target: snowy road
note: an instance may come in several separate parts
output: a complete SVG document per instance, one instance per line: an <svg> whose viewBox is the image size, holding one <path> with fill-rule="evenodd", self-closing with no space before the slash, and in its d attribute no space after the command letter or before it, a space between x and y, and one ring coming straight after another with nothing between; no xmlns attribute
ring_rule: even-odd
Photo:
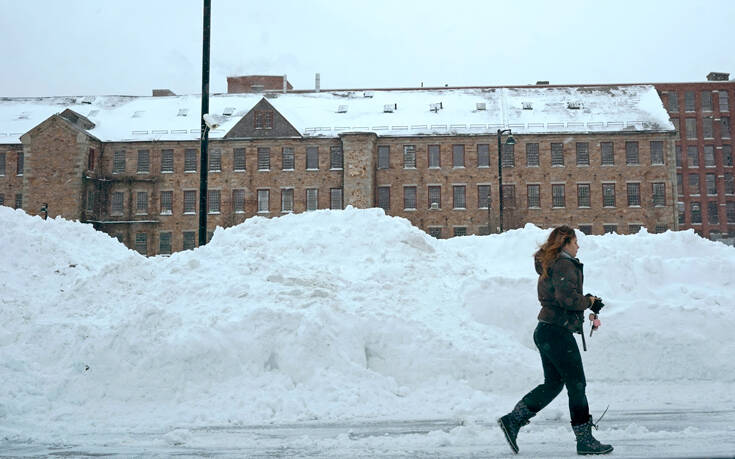
<svg viewBox="0 0 735 459"><path fill-rule="evenodd" d="M461 458L511 457L508 447L501 438L493 420L468 421L448 420L394 421L359 423L314 423L256 426L213 426L203 428L141 433L120 432L96 433L81 437L73 444L58 444L0 443L0 457L75 457L96 456L119 457L252 457L256 458L327 457L358 458L378 457ZM658 411L619 411L609 410L598 437L615 445L614 458L688 457L735 458L735 410L707 411L678 410ZM560 420L541 419L532 423L520 436L521 457L576 457L571 430Z"/></svg>

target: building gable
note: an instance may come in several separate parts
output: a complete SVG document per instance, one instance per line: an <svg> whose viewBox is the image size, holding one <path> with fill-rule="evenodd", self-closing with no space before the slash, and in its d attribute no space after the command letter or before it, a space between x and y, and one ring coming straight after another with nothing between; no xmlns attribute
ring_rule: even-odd
<svg viewBox="0 0 735 459"><path fill-rule="evenodd" d="M263 97L248 113L247 112L224 137L225 139L246 138L269 138L292 137L301 137L300 132Z"/></svg>

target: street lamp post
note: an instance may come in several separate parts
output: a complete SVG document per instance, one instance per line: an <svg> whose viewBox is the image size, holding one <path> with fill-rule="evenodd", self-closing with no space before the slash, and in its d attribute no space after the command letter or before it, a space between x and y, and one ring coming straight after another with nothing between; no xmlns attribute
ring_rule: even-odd
<svg viewBox="0 0 735 459"><path fill-rule="evenodd" d="M503 134L507 133L508 137L504 143L508 145L513 145L516 143L511 131L511 129L498 129L497 132L498 156L498 175L499 197L499 231L501 234L504 230L503 219L503 210L504 206L503 195L502 168L502 144L503 146L502 138ZM490 213L490 206L488 202L488 208ZM488 196L488 200L489 202L489 194Z"/></svg>

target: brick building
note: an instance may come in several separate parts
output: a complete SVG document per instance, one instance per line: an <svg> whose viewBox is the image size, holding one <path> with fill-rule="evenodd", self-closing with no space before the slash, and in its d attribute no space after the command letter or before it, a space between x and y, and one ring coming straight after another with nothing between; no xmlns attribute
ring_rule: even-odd
<svg viewBox="0 0 735 459"><path fill-rule="evenodd" d="M436 237L486 233L498 229L498 129L510 129L517 143L503 146L504 228L519 227L529 221L543 227L567 223L589 233L677 229L674 128L654 86L647 85L563 87L448 88L412 90L291 92L224 94L210 97L211 114L220 125L210 132L208 175L208 228L233 226L252 216L273 216L319 209L376 206L403 217ZM4 202L36 215L43 204L48 202L48 213L88 222L150 256L195 247L199 210L199 96L163 97L108 97L13 99L0 100L0 194Z"/></svg>

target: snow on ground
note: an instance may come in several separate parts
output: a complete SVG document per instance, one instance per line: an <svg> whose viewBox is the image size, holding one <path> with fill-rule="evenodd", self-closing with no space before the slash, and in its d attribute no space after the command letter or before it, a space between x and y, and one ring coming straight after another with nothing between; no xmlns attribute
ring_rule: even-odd
<svg viewBox="0 0 735 459"><path fill-rule="evenodd" d="M380 209L311 212L271 219L255 217L236 227L217 230L208 246L166 257L145 258L87 225L58 219L46 221L0 206L0 324L0 449L3 442L58 442L108 432L164 432L162 442L185 443L198 428L295 423L342 423L453 419L466 425L405 441L438 446L486 442L491 422L541 379L540 362L531 338L538 308L531 255L549 233L532 225L498 235L435 240L403 219L385 216ZM609 402L614 410L735 410L735 346L730 338L734 322L735 249L697 237L691 230L654 235L642 231L635 235L579 236L580 258L585 264L585 290L604 298L603 327L590 338L584 356L592 412L598 416ZM528 429L529 440L554 442L569 426L564 392ZM645 427L622 420L599 436L611 439L648 434ZM346 437L316 440L328 450ZM375 439L355 438L372 448L384 445ZM702 434L696 430L677 436Z"/></svg>

